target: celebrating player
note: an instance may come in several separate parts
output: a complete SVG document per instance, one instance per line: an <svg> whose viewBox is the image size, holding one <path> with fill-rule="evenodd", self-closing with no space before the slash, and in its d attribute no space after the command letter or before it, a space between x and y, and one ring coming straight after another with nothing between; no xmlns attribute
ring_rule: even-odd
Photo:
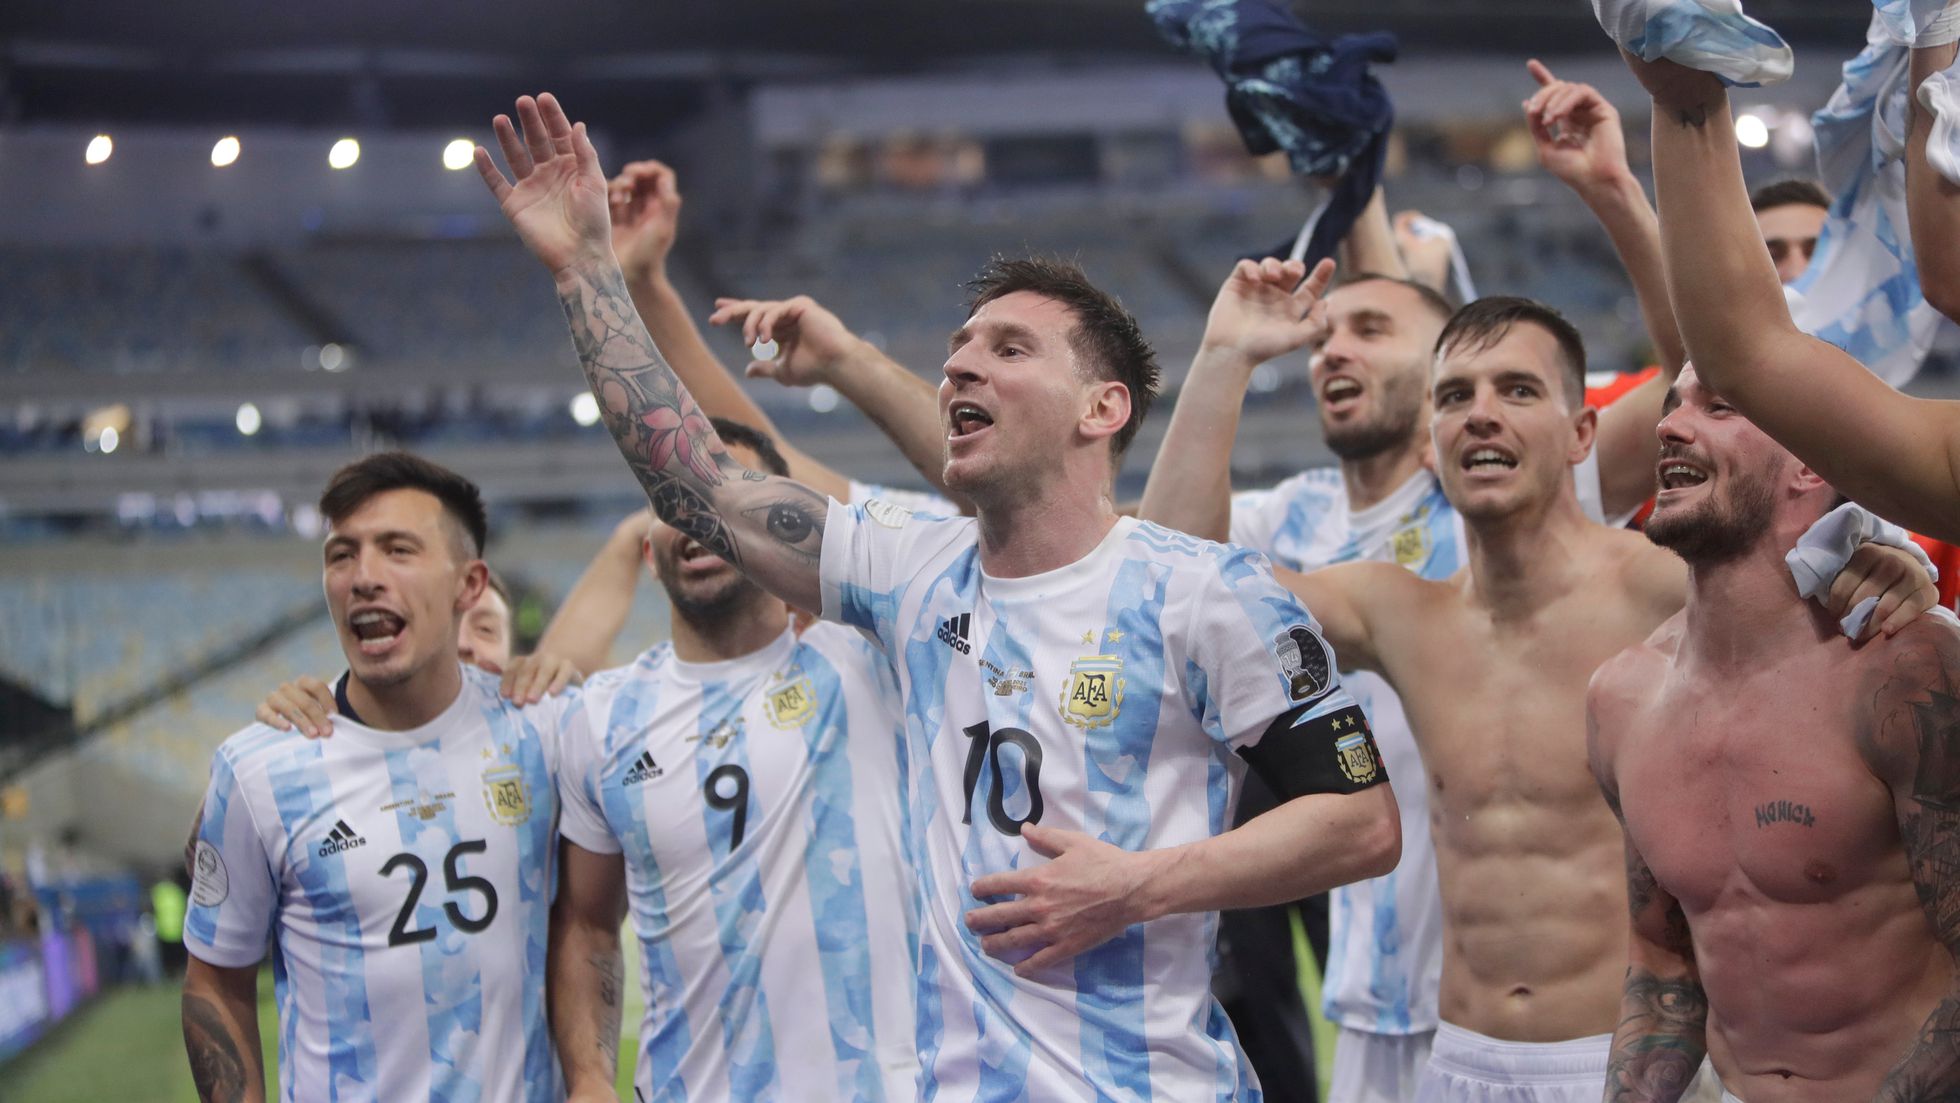
<svg viewBox="0 0 1960 1103"><path fill-rule="evenodd" d="M1678 564L1632 533L1591 522L1580 511L1570 472L1593 443L1596 414L1581 404L1584 355L1579 336L1557 313L1527 300L1496 298L1471 303L1451 318L1436 342L1429 418L1442 490L1465 524L1464 570L1435 582L1385 562L1356 562L1283 578L1315 608L1327 607L1326 631L1345 661L1382 673L1399 695L1432 784L1429 795L1442 902L1444 950L1437 1040L1416 1099L1464 1099L1494 1084L1511 1100L1596 1099L1603 1081L1624 945L1615 928L1623 886L1613 861L1620 834L1588 771L1582 747L1584 686L1596 667L1678 610L1685 584ZM1317 333L1315 287L1298 263L1242 263L1220 298L1240 320L1231 330L1273 356ZM1171 492L1179 484L1222 478L1232 442L1216 421L1215 394L1176 413L1158 460L1183 466L1178 479L1151 481L1144 516L1205 521L1210 501ZM1917 579L1888 603L1914 592L1922 610L1932 599Z"/></svg>
<svg viewBox="0 0 1960 1103"><path fill-rule="evenodd" d="M616 441L662 519L784 599L872 633L897 666L906 722L907 843L923 893L917 976L921 1094L946 1099L1080 1096L1088 1090L1119 1098L1257 1097L1251 1077L1207 988L1215 909L1288 900L1391 867L1399 844L1393 799L1360 711L1342 689L1309 614L1277 587L1258 557L1116 518L1110 498L1115 457L1129 440L1154 384L1154 363L1128 315L1069 270L1029 264L995 267L953 343L940 393L948 435L945 481L977 502L976 520L936 520L881 503L842 507L786 478L749 476L733 463L636 318L609 245L605 181L585 132L549 97L518 100L523 135L503 116L495 124L515 185L479 149L477 167L525 243L555 275L585 373ZM1288 803L1242 828L1221 834L1231 810L1236 750L1269 775Z"/></svg>
<svg viewBox="0 0 1960 1103"><path fill-rule="evenodd" d="M486 587L484 510L476 488L459 475L406 453L382 453L336 472L319 501L329 529L324 549L326 595L349 670L335 688L340 714L333 739L313 740L255 724L231 737L218 750L193 847L194 883L184 931L191 958L183 995L184 1033L194 1077L204 1099L263 1099L256 1001L258 967L271 942L279 1006L282 1098L470 1098L539 1102L558 1098L559 1084L538 977L545 964L562 697L525 709L499 695L496 679L458 662L460 624Z"/></svg>
<svg viewBox="0 0 1960 1103"><path fill-rule="evenodd" d="M693 539L656 520L645 538L645 557L672 604L673 638L625 666L593 676L574 711L565 736L563 878L554 917L550 979L553 1024L572 1099L612 1099L619 1032L620 917L628 903L640 947L645 1003L634 1085L644 1100L720 1099L899 1100L914 1098L913 976L899 948L915 937L913 891L901 848L897 689L886 659L854 632L826 622L794 636L786 606ZM714 428L737 462L781 477L788 466L767 436L719 419Z"/></svg>
<svg viewBox="0 0 1960 1103"><path fill-rule="evenodd" d="M1707 1051L1733 1100L1949 1099L1960 1087L1960 1050L1950 1026L1960 1013L1952 953L1960 947L1954 855L1960 714L1953 692L1960 669L1960 629L1949 618L1921 617L1893 636L1855 647L1828 616L1798 596L1784 559L1804 530L1830 509L1835 492L1689 371L1683 374L1662 427L1661 492L1646 534L1689 564L1687 608L1596 674L1588 700L1592 760L1601 786L1624 823L1632 947L1605 1098L1672 1103Z"/></svg>

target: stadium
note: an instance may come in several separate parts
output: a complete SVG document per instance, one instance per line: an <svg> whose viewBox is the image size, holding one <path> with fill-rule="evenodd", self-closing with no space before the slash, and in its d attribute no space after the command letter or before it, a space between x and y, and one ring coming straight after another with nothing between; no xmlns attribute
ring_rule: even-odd
<svg viewBox="0 0 1960 1103"><path fill-rule="evenodd" d="M1960 586L1960 328L1960 0L995 0L274 6L101 0L0 11L0 1101L1111 1099L1320 1101L1937 1099L1960 1092L1954 697Z"/></svg>

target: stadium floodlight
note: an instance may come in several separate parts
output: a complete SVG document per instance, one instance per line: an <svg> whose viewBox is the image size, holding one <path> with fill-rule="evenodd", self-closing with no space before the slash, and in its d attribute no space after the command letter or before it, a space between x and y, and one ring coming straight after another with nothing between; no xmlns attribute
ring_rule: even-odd
<svg viewBox="0 0 1960 1103"><path fill-rule="evenodd" d="M116 427L111 426L102 428L98 438L98 448L104 454L114 453L119 445L120 435Z"/></svg>
<svg viewBox="0 0 1960 1103"><path fill-rule="evenodd" d="M1768 145L1769 139L1769 128L1767 122L1759 115L1753 112L1744 112L1735 117L1734 130L1738 144L1750 149L1760 149Z"/></svg>
<svg viewBox="0 0 1960 1103"><path fill-rule="evenodd" d="M468 138L456 138L447 143L442 153L442 162L445 168L452 171L459 171L468 167L473 163L475 143Z"/></svg>
<svg viewBox="0 0 1960 1103"><path fill-rule="evenodd" d="M213 167L227 167L237 160L241 151L241 142L237 137L228 135L219 139L212 148L210 159Z"/></svg>
<svg viewBox="0 0 1960 1103"><path fill-rule="evenodd" d="M107 161L113 153L113 141L110 135L104 134L98 134L91 139L87 146L85 153L85 162L90 165L98 165Z"/></svg>
<svg viewBox="0 0 1960 1103"><path fill-rule="evenodd" d="M329 372L338 372L344 370L348 365L345 351L339 344L331 342L321 346L319 353L319 364L321 368Z"/></svg>
<svg viewBox="0 0 1960 1103"><path fill-rule="evenodd" d="M255 435L260 429L262 425L262 415L254 403L246 402L240 405L237 411L235 420L236 428L241 435L249 437Z"/></svg>
<svg viewBox="0 0 1960 1103"><path fill-rule="evenodd" d="M335 142L331 148L328 157L328 162L331 168L338 170L350 168L360 159L360 147L358 141L350 137L343 137Z"/></svg>
<svg viewBox="0 0 1960 1103"><path fill-rule="evenodd" d="M588 391L582 391L573 397L569 404L569 412L576 423L582 427L589 427L599 422L600 410L596 398Z"/></svg>
<svg viewBox="0 0 1960 1103"><path fill-rule="evenodd" d="M819 413L829 413L838 407L840 400L840 393L828 384L817 384L808 392L807 401L812 410Z"/></svg>

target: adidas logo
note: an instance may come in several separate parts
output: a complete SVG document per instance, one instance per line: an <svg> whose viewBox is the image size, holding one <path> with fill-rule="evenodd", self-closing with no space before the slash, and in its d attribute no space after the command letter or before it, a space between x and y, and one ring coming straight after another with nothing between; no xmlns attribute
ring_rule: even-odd
<svg viewBox="0 0 1960 1103"><path fill-rule="evenodd" d="M962 654L970 654L971 649L968 637L971 613L964 613L944 620L938 627L936 635L940 641Z"/></svg>
<svg viewBox="0 0 1960 1103"><path fill-rule="evenodd" d="M624 781L624 785L637 785L661 777L665 771L657 765L650 751L644 751L626 775Z"/></svg>
<svg viewBox="0 0 1960 1103"><path fill-rule="evenodd" d="M359 835L343 820L337 820L335 827L318 849L318 855L323 858L367 844L365 838Z"/></svg>

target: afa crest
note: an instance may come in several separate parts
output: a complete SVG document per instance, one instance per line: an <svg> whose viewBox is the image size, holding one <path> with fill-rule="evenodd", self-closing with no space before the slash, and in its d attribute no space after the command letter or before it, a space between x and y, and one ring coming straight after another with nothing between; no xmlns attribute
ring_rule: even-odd
<svg viewBox="0 0 1960 1103"><path fill-rule="evenodd" d="M490 814L496 822L509 826L518 826L528 821L531 813L530 791L520 767L506 763L491 767L482 774L484 798Z"/></svg>
<svg viewBox="0 0 1960 1103"><path fill-rule="evenodd" d="M1337 739L1335 745L1337 761L1344 776L1352 783L1359 785L1370 783L1375 780L1381 769L1381 765L1374 749L1365 732L1354 732Z"/></svg>
<svg viewBox="0 0 1960 1103"><path fill-rule="evenodd" d="M1122 675L1123 661L1119 655L1092 655L1079 658L1071 663L1069 680L1060 700L1060 714L1065 723L1088 729L1111 725L1119 714L1126 682Z"/></svg>
<svg viewBox="0 0 1960 1103"><path fill-rule="evenodd" d="M1393 533L1390 539L1392 555L1397 564L1404 567L1419 566L1430 554L1430 545L1427 532L1421 517L1409 518L1405 525Z"/></svg>
<svg viewBox="0 0 1960 1103"><path fill-rule="evenodd" d="M816 704L812 683L807 676L798 674L773 685L766 693L765 709L771 721L776 727L786 729L802 726L814 713Z"/></svg>

